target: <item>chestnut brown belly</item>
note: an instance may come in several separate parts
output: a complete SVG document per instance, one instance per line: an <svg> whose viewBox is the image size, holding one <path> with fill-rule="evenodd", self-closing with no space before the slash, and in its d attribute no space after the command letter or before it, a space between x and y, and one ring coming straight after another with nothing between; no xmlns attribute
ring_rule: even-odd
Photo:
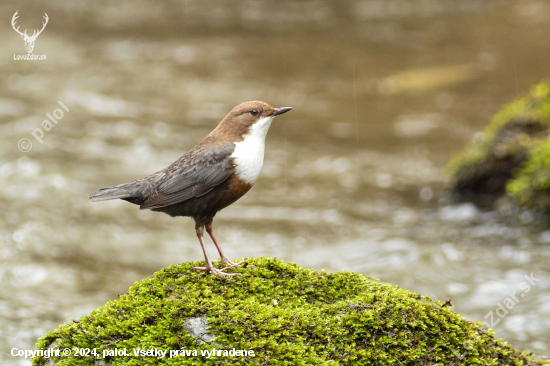
<svg viewBox="0 0 550 366"><path fill-rule="evenodd" d="M205 222L214 217L217 212L233 203L241 197L251 189L252 185L242 181L235 173L223 183L215 187L209 192L203 196L197 197L178 203L168 206L154 209L152 210L166 213L172 216L186 216L193 217L198 222Z"/></svg>

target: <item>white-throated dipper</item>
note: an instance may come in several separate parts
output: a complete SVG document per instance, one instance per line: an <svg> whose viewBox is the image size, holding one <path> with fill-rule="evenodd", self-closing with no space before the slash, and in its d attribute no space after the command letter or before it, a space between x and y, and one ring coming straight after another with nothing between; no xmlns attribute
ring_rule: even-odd
<svg viewBox="0 0 550 366"><path fill-rule="evenodd" d="M292 107L275 108L264 102L258 101L251 101L240 104L231 110L212 132L194 147L166 168L144 178L112 187L102 189L90 195L92 201L120 199L139 205L141 209L149 209L166 213L173 217L178 216L188 216L194 219L196 232L205 257L206 267L195 267L193 269L207 271L220 276L235 276L239 274L223 272L228 268L237 266L243 262L234 263L226 257L213 233L213 219L217 212L233 203L250 190L257 180L263 165L265 138L274 117L289 111ZM205 227L213 241L226 268L216 270L209 257L203 236Z"/></svg>

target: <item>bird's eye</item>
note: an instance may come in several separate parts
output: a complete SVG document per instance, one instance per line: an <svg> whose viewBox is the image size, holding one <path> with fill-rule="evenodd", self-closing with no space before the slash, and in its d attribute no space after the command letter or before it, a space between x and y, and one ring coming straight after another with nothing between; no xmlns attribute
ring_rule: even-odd
<svg viewBox="0 0 550 366"><path fill-rule="evenodd" d="M253 116L257 116L259 114L258 110L254 109L250 111L250 114Z"/></svg>

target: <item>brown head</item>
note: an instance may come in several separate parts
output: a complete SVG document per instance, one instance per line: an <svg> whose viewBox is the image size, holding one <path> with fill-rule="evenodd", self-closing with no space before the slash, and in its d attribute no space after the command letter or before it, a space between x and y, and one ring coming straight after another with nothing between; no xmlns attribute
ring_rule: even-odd
<svg viewBox="0 0 550 366"><path fill-rule="evenodd" d="M230 111L213 131L207 136L211 138L215 137L217 141L221 143L236 142L242 141L244 136L253 133L265 137L273 118L292 109L291 107L275 108L264 102L260 101L250 101L239 104Z"/></svg>

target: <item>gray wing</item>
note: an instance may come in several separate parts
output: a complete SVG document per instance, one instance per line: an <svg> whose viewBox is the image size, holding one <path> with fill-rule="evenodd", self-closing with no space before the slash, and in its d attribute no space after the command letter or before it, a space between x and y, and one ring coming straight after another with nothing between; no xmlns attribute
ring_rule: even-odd
<svg viewBox="0 0 550 366"><path fill-rule="evenodd" d="M169 167L167 172L163 179L152 194L145 201L140 207L140 209L154 209L168 206L188 200L194 197L199 197L211 191L212 189L225 181L234 173L235 169L230 157L235 148L235 144L227 144L208 148L203 148L189 152Z"/></svg>

